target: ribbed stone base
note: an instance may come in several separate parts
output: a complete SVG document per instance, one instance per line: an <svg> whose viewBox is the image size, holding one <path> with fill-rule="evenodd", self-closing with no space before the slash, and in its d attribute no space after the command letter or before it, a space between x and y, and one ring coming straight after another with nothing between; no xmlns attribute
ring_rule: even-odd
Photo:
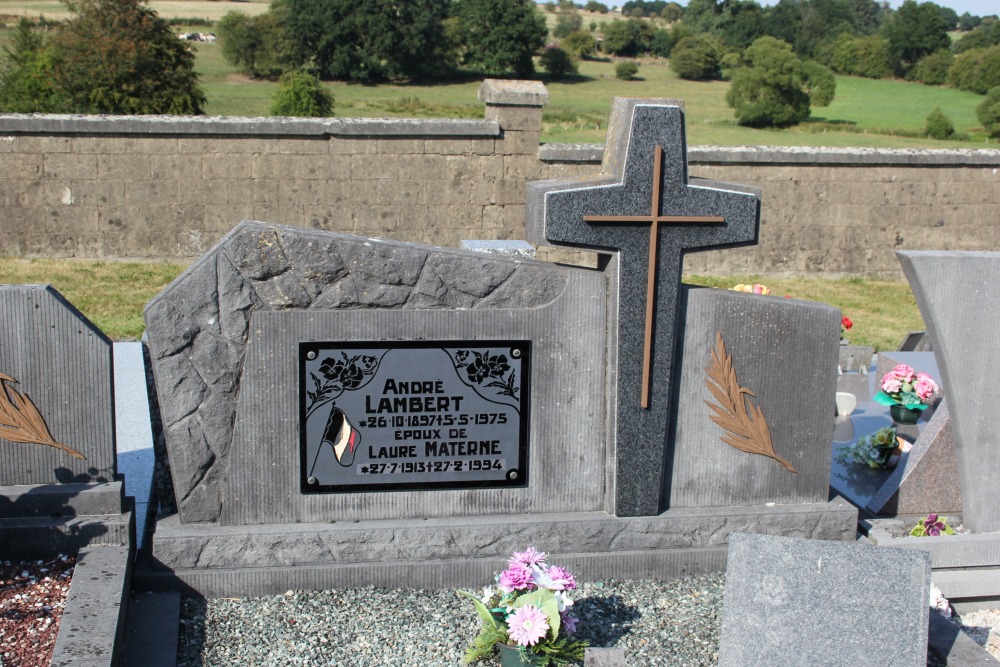
<svg viewBox="0 0 1000 667"><path fill-rule="evenodd" d="M725 569L728 535L733 532L751 532L827 540L854 541L858 511L841 497L826 503L763 507L675 509L654 517L617 517L602 513L512 515L415 521L373 521L349 523L242 526L182 525L173 517L159 521L154 538L151 563L136 570L134 586L141 590L186 590L210 597L277 594L290 589L317 589L367 586L424 588L484 585L503 566L511 551L531 546L551 553L554 560L583 579L663 579Z"/></svg>

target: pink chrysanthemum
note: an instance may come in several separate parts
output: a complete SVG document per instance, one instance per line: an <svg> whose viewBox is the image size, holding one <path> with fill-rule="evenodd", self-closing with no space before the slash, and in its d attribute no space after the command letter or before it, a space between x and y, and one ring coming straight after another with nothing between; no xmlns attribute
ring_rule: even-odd
<svg viewBox="0 0 1000 667"><path fill-rule="evenodd" d="M915 372L913 368L905 364L899 364L892 369L891 374L898 378L904 383L913 381L915 377Z"/></svg>
<svg viewBox="0 0 1000 667"><path fill-rule="evenodd" d="M546 616L536 607L532 605L525 605L514 612L507 620L510 638L522 646L536 645L545 636L549 628Z"/></svg>
<svg viewBox="0 0 1000 667"><path fill-rule="evenodd" d="M520 564L530 567L543 562L548 555L544 552L540 552L529 546L524 552L513 552L508 562L509 565Z"/></svg>
<svg viewBox="0 0 1000 667"><path fill-rule="evenodd" d="M575 590L577 586L573 575L562 567L556 566L551 566L547 571L548 577L552 585L552 590L560 591L565 590Z"/></svg>
<svg viewBox="0 0 1000 667"><path fill-rule="evenodd" d="M530 567L521 563L514 563L501 573L497 583L501 590L507 593L517 590L526 590L532 583L533 576Z"/></svg>

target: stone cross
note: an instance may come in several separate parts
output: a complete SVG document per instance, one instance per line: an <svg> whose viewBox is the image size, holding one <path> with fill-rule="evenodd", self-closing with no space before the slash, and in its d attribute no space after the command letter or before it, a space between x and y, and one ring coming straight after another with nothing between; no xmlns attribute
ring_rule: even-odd
<svg viewBox="0 0 1000 667"><path fill-rule="evenodd" d="M684 252L753 244L757 238L760 203L758 194L744 187L706 182L693 185L688 183L683 111L678 102L665 100L616 100L611 114L602 175L589 181L548 181L529 184L527 221L529 240L555 245L617 253L617 274L612 273L609 322L617 322L617 346L609 351L609 386L614 407L611 422L614 486L611 510L619 516L656 515L662 510L662 497L670 497L663 480L669 478L668 434L672 406L673 362L677 329L677 299Z"/></svg>

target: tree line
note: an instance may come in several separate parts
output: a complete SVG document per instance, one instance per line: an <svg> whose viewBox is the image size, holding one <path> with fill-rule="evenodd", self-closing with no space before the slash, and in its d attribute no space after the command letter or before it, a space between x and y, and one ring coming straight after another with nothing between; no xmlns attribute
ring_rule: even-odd
<svg viewBox="0 0 1000 667"><path fill-rule="evenodd" d="M536 60L552 79L573 75L580 60L601 55L626 59L641 56L668 57L670 66L683 79L731 79L727 100L741 125L786 127L807 118L811 107L830 103L835 92L835 73L874 78L897 77L986 94L1000 85L1000 21L995 17L974 17L928 2L906 1L897 11L875 0L784 0L765 8L755 0L689 0L686 7L666 0L630 0L622 6L622 17L606 21L607 5L591 0L581 7L591 13L588 20L571 0L545 3L556 19L550 36L543 13L531 0L273 0L267 12L255 17L233 12L216 25L225 59L251 77L282 81L276 111L330 115L333 102L320 80L370 82L479 76L534 77ZM99 113L201 113L205 99L197 84L193 53L142 0L67 0L73 17L41 33L23 21L13 32L0 78L0 106L3 110ZM620 62L615 72L624 79L636 74L635 62ZM963 31L954 42L948 32ZM988 109L984 126L992 127Z"/></svg>

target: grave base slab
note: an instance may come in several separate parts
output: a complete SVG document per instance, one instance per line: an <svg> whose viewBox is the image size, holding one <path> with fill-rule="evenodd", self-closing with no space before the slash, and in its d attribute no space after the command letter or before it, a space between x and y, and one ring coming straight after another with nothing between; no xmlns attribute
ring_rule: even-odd
<svg viewBox="0 0 1000 667"><path fill-rule="evenodd" d="M553 559L583 579L664 579L725 569L728 537L732 532L751 532L825 540L854 541L858 510L839 496L826 503L722 508L673 509L653 517L618 517L599 512L564 514L510 515L412 521L373 521L232 527L201 524L181 524L174 516L158 521L149 562L135 570L135 588L150 591L178 590L210 597L278 594L289 590L365 587L478 587L491 580L512 551L532 546L550 553Z"/></svg>
<svg viewBox="0 0 1000 667"><path fill-rule="evenodd" d="M932 558L932 580L959 613L983 609L992 609L1000 606L1000 533L965 533L935 537L894 537L890 529L892 524L914 525L919 517L908 518L863 520L860 525L871 543L882 546L928 551ZM961 516L948 515L948 523L956 525L961 523Z"/></svg>

